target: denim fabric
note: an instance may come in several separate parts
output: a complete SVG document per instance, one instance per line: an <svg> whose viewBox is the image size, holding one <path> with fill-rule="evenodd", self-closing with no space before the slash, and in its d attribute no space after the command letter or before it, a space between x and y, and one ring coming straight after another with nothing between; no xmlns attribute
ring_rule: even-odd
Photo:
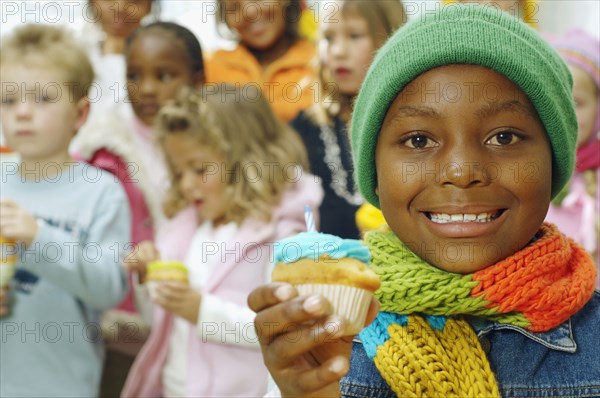
<svg viewBox="0 0 600 398"><path fill-rule="evenodd" d="M509 325L494 323L479 319L472 319L471 323L478 336L495 374L503 397L582 397L587 398L600 397L600 292L596 291L585 307L563 324L545 333L534 333ZM389 388L366 353L361 342L354 340L350 371L341 381L342 397L365 397L392 398L396 396Z"/></svg>

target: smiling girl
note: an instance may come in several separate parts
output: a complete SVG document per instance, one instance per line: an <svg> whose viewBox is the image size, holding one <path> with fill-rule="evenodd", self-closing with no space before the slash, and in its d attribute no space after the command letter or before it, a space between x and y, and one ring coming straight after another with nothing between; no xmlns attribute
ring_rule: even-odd
<svg viewBox="0 0 600 398"><path fill-rule="evenodd" d="M295 117L299 111L305 109L313 103L315 83L317 73L313 61L316 46L299 36L300 0L277 0L273 1L263 0L218 0L217 22L224 33L238 40L238 46L232 51L220 50L211 55L207 64L207 83L224 82L235 84L252 84L258 86L280 120L289 121Z"/></svg>

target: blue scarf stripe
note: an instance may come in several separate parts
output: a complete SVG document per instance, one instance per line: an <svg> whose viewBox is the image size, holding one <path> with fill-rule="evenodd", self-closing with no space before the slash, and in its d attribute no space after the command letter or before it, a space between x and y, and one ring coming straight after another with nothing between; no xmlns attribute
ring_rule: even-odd
<svg viewBox="0 0 600 398"><path fill-rule="evenodd" d="M380 312L374 321L367 327L360 332L359 335L368 356L372 359L376 356L378 346L383 345L390 337L388 331L388 327L393 324L398 324L402 326L406 326L408 322L408 317L404 315L387 312Z"/></svg>
<svg viewBox="0 0 600 398"><path fill-rule="evenodd" d="M359 336L363 344L363 346L369 358L373 359L377 353L377 347L384 345L386 341L390 338L388 330L389 326L393 324L397 324L401 326L407 326L408 322L408 316L389 312L380 312L374 321L367 327L360 332ZM446 317L444 316L424 315L424 317L433 329L442 331L446 323Z"/></svg>
<svg viewBox="0 0 600 398"><path fill-rule="evenodd" d="M424 315L424 317L432 328L441 331L444 329L446 323L446 319L448 319L444 316L428 315Z"/></svg>

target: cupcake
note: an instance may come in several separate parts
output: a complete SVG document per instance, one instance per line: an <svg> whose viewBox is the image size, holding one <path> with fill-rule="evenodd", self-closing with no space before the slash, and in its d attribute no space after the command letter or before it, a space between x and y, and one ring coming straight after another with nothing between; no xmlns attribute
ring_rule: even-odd
<svg viewBox="0 0 600 398"><path fill-rule="evenodd" d="M151 299L155 300L157 296L157 289L163 282L178 282L184 284L189 284L188 275L188 270L186 266L180 262L176 261L155 261L147 264L147 269L146 282Z"/></svg>
<svg viewBox="0 0 600 398"><path fill-rule="evenodd" d="M0 236L0 288L3 288L9 285L16 271L16 264L17 260L16 249L16 244L15 240L3 238L4 237Z"/></svg>
<svg viewBox="0 0 600 398"><path fill-rule="evenodd" d="M286 282L295 286L301 295L321 294L331 302L334 312L344 318L348 323L344 335L356 335L363 327L373 294L380 286L379 277L369 268L370 256L369 249L357 240L344 239L331 235L315 232L303 232L293 237L277 242L275 249L275 266L272 272L272 280L278 282Z"/></svg>

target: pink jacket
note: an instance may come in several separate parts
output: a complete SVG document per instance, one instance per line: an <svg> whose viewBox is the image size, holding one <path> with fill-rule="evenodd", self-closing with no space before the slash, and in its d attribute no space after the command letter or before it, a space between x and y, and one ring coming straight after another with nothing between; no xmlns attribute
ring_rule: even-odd
<svg viewBox="0 0 600 398"><path fill-rule="evenodd" d="M154 188L136 144L135 134L141 135L143 133L135 130L138 126L132 120L127 120L115 111L111 117L99 118L84 124L74 139L70 149L74 157L87 162L95 166L108 171L115 175L126 191L132 216L132 234L131 241L136 244L144 240L152 240L154 236L154 220L160 210L160 204L156 202Z"/></svg>
<svg viewBox="0 0 600 398"><path fill-rule="evenodd" d="M131 243L135 245L145 240L153 240L157 203L152 206L155 197L137 150L131 125L118 114L114 113L112 117L108 118L96 119L84 125L77 134L71 148L74 158L81 160L111 173L115 176L115 183L120 182L127 195L131 214ZM129 312L135 312L135 308L132 289L130 284L130 291L122 303L115 308ZM127 246L120 249L127 250Z"/></svg>
<svg viewBox="0 0 600 398"><path fill-rule="evenodd" d="M600 254L598 228L600 213L600 196L598 192L595 198L589 195L586 191L585 184L581 173L576 173L572 178L570 182L570 190L560 206L551 205L545 220L555 224L564 235L572 239L579 244L587 251L592 254L595 262L600 268ZM597 186L600 187L600 172L596 173ZM600 271L596 281L596 288L600 288Z"/></svg>
<svg viewBox="0 0 600 398"><path fill-rule="evenodd" d="M245 219L227 249L230 254L225 257L223 263L211 276L204 290L240 305L246 305L247 295L252 289L265 282L265 256L272 261L272 244L276 241L305 229L304 214L305 204L316 210L320 204L323 196L321 187L313 175L305 175L285 193L270 222L260 222L254 219ZM264 366L259 345L254 349L204 341L196 333L196 325L190 325L188 356L186 396L193 397L226 396L262 396L266 393L267 371ZM155 306L150 337L133 364L122 393L122 397L162 397L162 371L168 352L168 344L174 317L159 307ZM193 209L187 208L181 212L164 228L165 234L157 244L163 258L184 260L190 241L197 227L196 217Z"/></svg>
<svg viewBox="0 0 600 398"><path fill-rule="evenodd" d="M101 148L95 152L87 162L92 165L110 172L120 181L127 195L132 217L131 226L131 240L134 245L146 240L152 240L154 235L152 218L143 193L136 183L137 179L135 175L132 171L131 166L118 155L105 148Z"/></svg>

